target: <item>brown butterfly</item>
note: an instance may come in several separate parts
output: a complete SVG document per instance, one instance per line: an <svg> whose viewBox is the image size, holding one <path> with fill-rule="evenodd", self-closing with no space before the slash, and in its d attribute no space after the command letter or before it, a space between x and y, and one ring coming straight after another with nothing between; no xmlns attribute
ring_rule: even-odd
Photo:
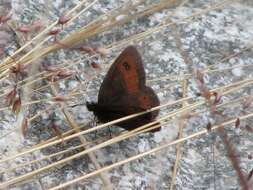
<svg viewBox="0 0 253 190"><path fill-rule="evenodd" d="M99 121L103 122L107 122L126 116L143 111L147 110L153 107L160 105L159 99L151 87L146 86L146 81L144 68L142 62L140 55L137 50L134 46L129 46L123 51L112 65L109 70L103 81L99 91L97 103L91 102L87 102L86 104L89 111L93 111L97 117ZM153 121L158 115L159 111L157 110L134 118L117 123L118 126L127 130L131 130ZM151 131L154 132L160 130L159 128Z"/></svg>

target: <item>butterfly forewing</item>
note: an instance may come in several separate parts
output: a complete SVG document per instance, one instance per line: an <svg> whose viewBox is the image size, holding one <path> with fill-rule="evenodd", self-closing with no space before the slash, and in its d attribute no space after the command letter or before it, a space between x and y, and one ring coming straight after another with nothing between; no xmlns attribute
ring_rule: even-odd
<svg viewBox="0 0 253 190"><path fill-rule="evenodd" d="M143 88L145 85L145 73L140 55L134 46L129 46L122 52L110 68L100 88L98 98L98 104L106 104L111 103L110 98L117 96L121 96L127 94L131 94L138 93L139 89Z"/></svg>

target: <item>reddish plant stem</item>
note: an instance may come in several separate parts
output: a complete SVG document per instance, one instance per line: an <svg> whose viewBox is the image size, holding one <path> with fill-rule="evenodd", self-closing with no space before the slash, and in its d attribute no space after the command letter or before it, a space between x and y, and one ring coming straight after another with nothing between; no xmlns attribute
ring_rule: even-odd
<svg viewBox="0 0 253 190"><path fill-rule="evenodd" d="M250 188L246 178L245 177L240 167L239 163L240 163L236 156L235 150L232 145L229 141L228 137L224 129L224 127L220 127L219 130L221 137L226 147L227 152L228 154L228 156L234 168L237 173L239 180L241 186L243 190L250 190Z"/></svg>

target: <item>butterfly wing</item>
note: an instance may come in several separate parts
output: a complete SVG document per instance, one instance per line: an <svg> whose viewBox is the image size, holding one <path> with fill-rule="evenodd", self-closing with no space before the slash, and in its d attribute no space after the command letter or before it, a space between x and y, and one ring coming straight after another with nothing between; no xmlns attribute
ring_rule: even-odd
<svg viewBox="0 0 253 190"><path fill-rule="evenodd" d="M112 104L108 105L103 105L97 104L95 107L94 112L100 121L104 122L108 122L126 116L136 113L138 113L147 110L160 104L159 100L152 88L148 87L144 87L137 93L139 94L133 94L123 95L118 97L118 100L116 100L112 96L113 101ZM160 111L156 110L134 118L126 120L126 121L118 123L117 125L127 130L131 130L143 125L151 122L155 119L159 112ZM158 130L160 129L156 129L151 132L159 131Z"/></svg>
<svg viewBox="0 0 253 190"><path fill-rule="evenodd" d="M112 65L109 70L103 81L99 91L98 99L98 103L88 103L87 108L91 111L93 111L100 121L107 122L132 114L147 110L160 104L159 100L153 89L145 85L145 73L141 58L136 48L132 46L129 46L123 51ZM153 121L157 115L158 115L159 111L154 111L138 117L122 122L117 125L125 129L130 130ZM155 132L156 130L151 131Z"/></svg>
<svg viewBox="0 0 253 190"><path fill-rule="evenodd" d="M103 81L99 91L98 100L98 105L111 105L112 102L118 102L118 101L122 95L136 94L139 90L145 86L145 73L142 62L141 58L137 50L134 46L129 46L123 51L112 65L109 70Z"/></svg>

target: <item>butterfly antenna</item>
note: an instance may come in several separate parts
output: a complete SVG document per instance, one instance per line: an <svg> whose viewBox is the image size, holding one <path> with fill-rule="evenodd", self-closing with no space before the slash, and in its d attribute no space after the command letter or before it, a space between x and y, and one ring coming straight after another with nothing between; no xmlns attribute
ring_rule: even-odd
<svg viewBox="0 0 253 190"><path fill-rule="evenodd" d="M78 106L86 105L86 106L89 111L93 111L95 108L95 107L97 104L93 102L88 102L88 101L85 103L81 103L68 106L72 108Z"/></svg>
<svg viewBox="0 0 253 190"><path fill-rule="evenodd" d="M86 105L86 103L79 103L81 104L76 104L68 106L72 108L77 106Z"/></svg>

